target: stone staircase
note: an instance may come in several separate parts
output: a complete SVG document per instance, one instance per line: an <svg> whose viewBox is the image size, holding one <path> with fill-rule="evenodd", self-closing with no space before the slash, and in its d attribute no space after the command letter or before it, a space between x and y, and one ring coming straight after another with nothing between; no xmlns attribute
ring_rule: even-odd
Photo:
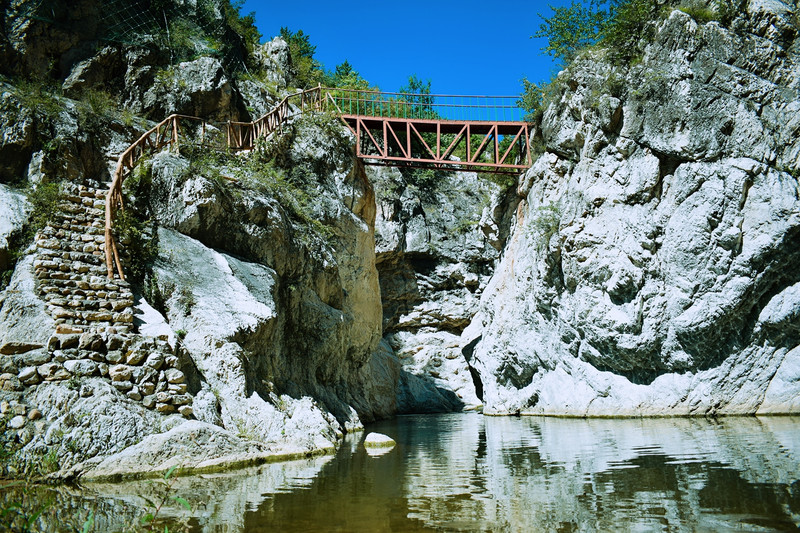
<svg viewBox="0 0 800 533"><path fill-rule="evenodd" d="M193 417L193 397L189 391L177 350L169 345L166 338L152 338L135 333L133 321L133 296L128 282L108 278L104 254L105 232L105 189L68 183L63 186L64 199L46 227L36 235L34 264L37 293L47 304L47 311L55 320L56 328L46 347L32 348L0 358L0 389L9 399L0 399L0 419L11 417L5 430L12 431L15 445L25 445L38 435L43 435L47 427L47 422L39 419L42 413L24 400L32 388L48 382L61 382L78 391L81 397L91 396L96 388L87 378L101 378L131 400L162 414L179 413L188 419Z"/></svg>
<svg viewBox="0 0 800 533"><path fill-rule="evenodd" d="M133 297L128 282L108 279L104 258L105 191L84 185L67 184L65 192L65 200L49 225L37 235L34 265L39 294L47 303L47 308L60 330L101 332L110 329L112 333L128 333L132 331L133 313Z"/></svg>

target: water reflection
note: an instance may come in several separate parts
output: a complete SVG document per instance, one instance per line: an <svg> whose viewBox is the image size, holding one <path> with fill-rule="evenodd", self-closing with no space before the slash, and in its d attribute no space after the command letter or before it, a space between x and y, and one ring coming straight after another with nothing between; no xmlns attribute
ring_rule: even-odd
<svg viewBox="0 0 800 533"><path fill-rule="evenodd" d="M406 416L369 428L391 436L398 445L386 455L370 457L357 438L350 437L334 457L265 466L237 473L181 479L176 489L198 509L187 517L191 531L239 532L296 531L769 531L796 530L800 524L800 418L661 419L594 420L541 418L494 418L471 414ZM97 515L132 516L142 507L141 497L147 495L145 484L86 486L82 495L59 496L63 504L70 498L102 503ZM171 517L181 517L179 510L170 508Z"/></svg>

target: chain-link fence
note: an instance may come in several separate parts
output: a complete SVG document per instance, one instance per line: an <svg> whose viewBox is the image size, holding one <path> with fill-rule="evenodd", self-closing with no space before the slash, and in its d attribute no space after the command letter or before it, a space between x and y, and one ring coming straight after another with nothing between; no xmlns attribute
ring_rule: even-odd
<svg viewBox="0 0 800 533"><path fill-rule="evenodd" d="M217 57L229 72L238 73L246 70L247 42L231 26L231 18L241 21L236 11L227 0L199 0L195 2L164 0L107 0L100 3L96 39L101 42L140 46L154 46L166 52L171 64L193 60L202 56ZM66 7L58 0L31 0L18 15L59 27L64 25L63 18L59 14Z"/></svg>

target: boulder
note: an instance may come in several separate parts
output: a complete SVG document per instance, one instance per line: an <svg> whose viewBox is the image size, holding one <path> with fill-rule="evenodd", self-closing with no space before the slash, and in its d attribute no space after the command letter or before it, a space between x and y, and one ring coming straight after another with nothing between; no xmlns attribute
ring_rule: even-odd
<svg viewBox="0 0 800 533"><path fill-rule="evenodd" d="M199 117L209 120L242 120L247 118L247 112L243 107L229 77L218 59L209 57L201 57L193 61L184 62L172 67L168 67L160 71L153 84L139 90L144 90L140 104L142 110L146 110L154 116L163 117L176 113Z"/></svg>
<svg viewBox="0 0 800 533"><path fill-rule="evenodd" d="M365 438L364 442L364 446L368 448L390 448L395 447L396 443L393 439L386 435L374 432L370 432Z"/></svg>

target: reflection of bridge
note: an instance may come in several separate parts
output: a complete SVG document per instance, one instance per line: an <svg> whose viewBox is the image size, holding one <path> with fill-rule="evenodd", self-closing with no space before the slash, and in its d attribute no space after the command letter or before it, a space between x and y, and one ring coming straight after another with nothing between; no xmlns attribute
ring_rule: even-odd
<svg viewBox="0 0 800 533"><path fill-rule="evenodd" d="M284 124L308 110L333 112L338 115L356 136L356 155L369 164L517 174L531 165L528 124L521 119L522 111L515 105L516 97L495 97L406 94L316 87L287 96L269 112L254 122L232 122L213 124L200 118L181 115L171 115L144 134L120 155L106 200L105 247L106 264L109 278L113 278L115 270L124 279L122 267L112 230L116 211L123 206L122 183L138 163L165 147L179 148L180 143L198 144L211 148L241 151L257 149L259 140L282 128Z"/></svg>

